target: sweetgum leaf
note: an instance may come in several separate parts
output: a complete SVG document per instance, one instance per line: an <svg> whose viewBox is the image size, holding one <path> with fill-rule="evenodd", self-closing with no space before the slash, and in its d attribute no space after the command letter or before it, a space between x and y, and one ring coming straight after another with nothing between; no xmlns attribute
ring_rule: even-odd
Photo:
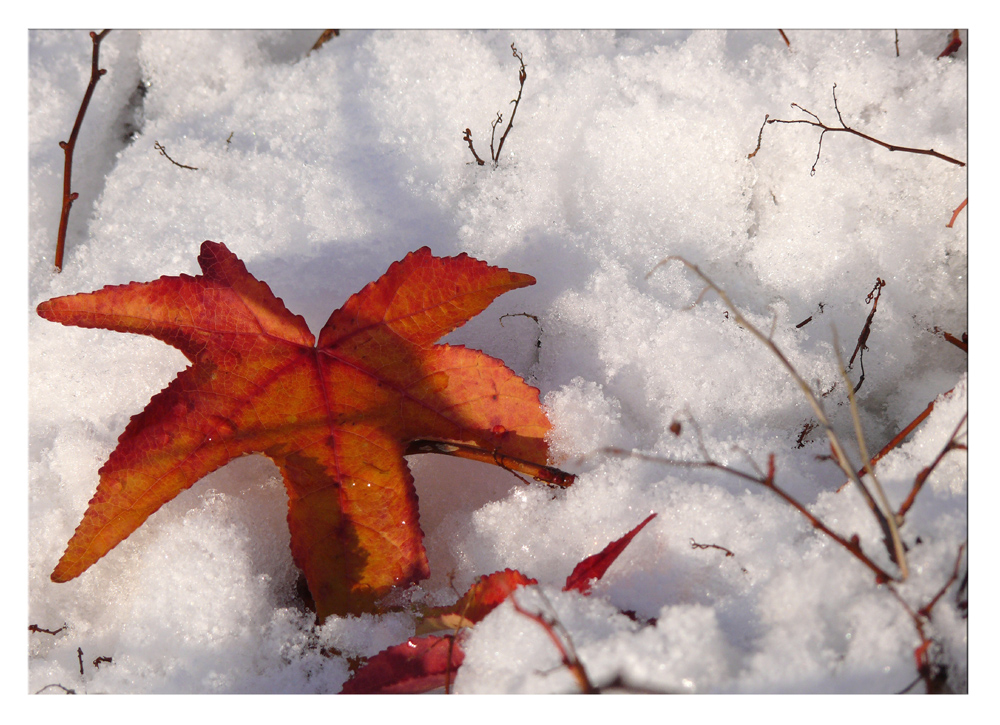
<svg viewBox="0 0 1000 725"><path fill-rule="evenodd" d="M638 525L624 536L612 542L599 553L586 558L577 565L567 579L563 591L577 590L584 594L589 594L593 580L600 579L611 565L645 525L658 514L652 513Z"/></svg>
<svg viewBox="0 0 1000 725"><path fill-rule="evenodd" d="M376 600L391 589L429 576L413 482L402 453L416 439L455 441L543 465L548 457L544 436L551 426L539 405L538 392L500 362L476 350L432 343L486 308L500 293L533 284L535 279L466 256L438 259L425 247L407 255L333 313L320 333L317 347L302 317L290 313L267 285L251 276L242 262L222 244L205 241L198 258L203 274L170 276L50 300L37 306L40 316L63 324L151 335L179 349L192 362L129 423L100 473L98 489L51 578L60 583L78 576L139 527L157 509L210 472L241 455L258 452L271 458L281 471L289 497L288 519L293 557L305 575L320 621L328 615L370 611Z"/></svg>

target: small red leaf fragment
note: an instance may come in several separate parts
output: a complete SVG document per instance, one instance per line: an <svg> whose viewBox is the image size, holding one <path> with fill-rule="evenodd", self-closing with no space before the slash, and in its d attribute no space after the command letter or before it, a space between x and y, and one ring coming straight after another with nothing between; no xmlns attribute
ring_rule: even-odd
<svg viewBox="0 0 1000 725"><path fill-rule="evenodd" d="M959 30L956 29L952 31L949 37L949 42L945 49L939 54L938 58L950 56L959 50L962 43Z"/></svg>
<svg viewBox="0 0 1000 725"><path fill-rule="evenodd" d="M458 601L453 605L428 609L417 629L417 634L461 627L469 627L479 622L497 606L503 602L517 587L537 584L537 580L525 576L517 570L506 569L492 574L480 577Z"/></svg>
<svg viewBox="0 0 1000 725"><path fill-rule="evenodd" d="M458 639L451 636L428 636L411 638L402 644L387 648L368 660L342 688L342 694L418 694L442 687L453 681L457 670L464 660L464 653Z"/></svg>
<svg viewBox="0 0 1000 725"><path fill-rule="evenodd" d="M588 594L593 581L601 578L607 570L643 527L658 514L652 513L646 519L624 536L617 540L610 543L604 550L581 561L567 579L563 590L567 591L575 589L584 594Z"/></svg>

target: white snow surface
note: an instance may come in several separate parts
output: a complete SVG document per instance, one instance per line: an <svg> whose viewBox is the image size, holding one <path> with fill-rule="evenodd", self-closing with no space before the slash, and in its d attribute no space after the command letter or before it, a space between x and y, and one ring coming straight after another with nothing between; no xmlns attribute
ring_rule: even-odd
<svg viewBox="0 0 1000 725"><path fill-rule="evenodd" d="M450 603L479 576L512 567L541 582L517 601L560 622L594 684L694 693L893 693L913 683L919 635L909 614L930 602L952 575L968 530L966 452L950 451L921 490L902 527L911 576L891 590L772 491L725 471L675 466L607 453L607 446L690 462L711 458L750 474L774 455L777 485L895 574L870 509L828 456L830 447L804 396L778 361L687 268L663 258L680 254L708 274L818 392L856 467L862 463L833 343L849 359L872 307L865 302L878 277L885 282L867 342L857 405L871 455L935 400L934 411L876 470L894 509L946 445L967 409L967 355L933 331L967 331L967 212L945 227L967 192L966 169L931 156L892 151L847 133L825 133L805 124L766 124L753 157L763 119L811 119L794 102L832 126L844 123L880 140L967 160L967 48L941 60L947 30L899 31L898 56L893 31L797 31L788 48L775 31L346 31L309 54L318 31L113 31L101 45L101 78L83 124L74 157L72 206L64 270L52 272L61 204L63 151L90 74L91 40L84 30L29 33L29 622L59 634L29 634L28 692L56 683L81 693L338 693L352 663L414 635L412 610L330 620L319 628L298 597L285 515L287 499L278 470L261 455L236 460L184 491L81 577L60 585L49 579L127 422L187 364L181 353L152 338L60 326L36 316L35 306L50 297L182 273L195 274L202 240L222 241L316 333L332 311L406 253L426 244L440 257L464 253L536 277L536 285L509 293L445 339L493 354L538 388L552 422L552 454L578 480L565 492L524 484L500 468L439 456L411 457L432 576L397 596L398 603ZM577 688L546 631L507 602L473 629L453 688L462 693L570 693ZM967 690L967 628L956 580L937 601L925 629L952 690ZM587 596L559 590L575 564L633 528L651 512L658 513ZM461 133L469 127L477 152L489 160L490 123L501 111L504 128L519 86L511 42L523 54L528 80L498 164L476 165Z"/></svg>

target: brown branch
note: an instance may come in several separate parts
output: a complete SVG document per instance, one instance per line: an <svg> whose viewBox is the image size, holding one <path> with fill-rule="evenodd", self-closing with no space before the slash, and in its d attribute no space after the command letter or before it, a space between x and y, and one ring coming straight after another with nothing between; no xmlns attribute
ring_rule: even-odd
<svg viewBox="0 0 1000 725"><path fill-rule="evenodd" d="M71 181L73 154L84 116L98 81L107 71L99 68L99 51L100 43L111 30L106 29L99 33L89 32L93 43L91 76L68 141L60 141L59 145L65 152L63 195L62 209L58 233L54 264L57 271L61 271L70 209L74 201L78 198L79 194L71 191Z"/></svg>
<svg viewBox="0 0 1000 725"><path fill-rule="evenodd" d="M816 425L813 421L807 421L804 425L802 430L799 435L796 442L796 448L801 450L805 445L805 438L811 431L815 429Z"/></svg>
<svg viewBox="0 0 1000 725"><path fill-rule="evenodd" d="M966 207L968 201L967 197L954 211L952 216L949 222L946 226L948 228L952 228L957 218L959 213Z"/></svg>
<svg viewBox="0 0 1000 725"><path fill-rule="evenodd" d="M181 164L170 157L167 153L165 149L158 141L154 141L154 146L160 153L174 164L179 167L191 170L198 170L197 167L188 166L188 165Z"/></svg>
<svg viewBox="0 0 1000 725"><path fill-rule="evenodd" d="M963 542L959 548L952 574L946 582L932 599L918 611L918 614L930 620L933 608L950 586L958 580L962 556L967 542Z"/></svg>
<svg viewBox="0 0 1000 725"><path fill-rule="evenodd" d="M429 453L448 455L498 466L516 475L518 471L546 484L565 488L573 484L576 477L557 468L539 464L499 453L495 450L489 450L462 443L424 439L420 439L410 442L403 455L411 455ZM529 483L519 476L523 482Z"/></svg>
<svg viewBox="0 0 1000 725"><path fill-rule="evenodd" d="M859 390L864 381L865 377L863 362L863 352L868 349L866 343L871 331L871 324L875 315L882 288L886 285L885 281L877 277L875 284L872 291L866 298L866 303L872 303L872 309L868 316L862 331L858 339L856 347L848 364L848 369L851 369L856 356L860 353L861 376L857 384L853 389L855 393Z"/></svg>
<svg viewBox="0 0 1000 725"><path fill-rule="evenodd" d="M865 554L856 535L849 540L833 531L792 496L776 485L774 481L774 454L769 455L768 471L766 475L754 475L717 462L711 459L696 461L672 459L611 447L601 449L602 453L633 458L649 462L679 467L702 468L710 468L723 471L727 473L761 485L773 492L806 517L810 524L839 544L859 560L875 574L877 584L896 579L880 567L869 557Z"/></svg>
<svg viewBox="0 0 1000 725"><path fill-rule="evenodd" d="M768 122L769 114L765 114L765 118L759 131L757 145L753 152L747 155L747 159L753 158L759 151L761 146L762 136L763 131L765 126Z"/></svg>
<svg viewBox="0 0 1000 725"><path fill-rule="evenodd" d="M922 412L901 431L884 447L875 456L870 459L869 465L872 467L886 455L903 441L917 426L925 420L934 408L936 401L932 401ZM847 480L835 491L838 493L844 489L851 481ZM866 466L857 472L859 477L864 476L867 470ZM954 391L954 387L941 395L948 396Z"/></svg>
<svg viewBox="0 0 1000 725"><path fill-rule="evenodd" d="M573 675L584 694L598 694L598 690L593 686L582 664L578 658L568 633L558 622L538 613L530 612L519 605L513 593L511 593L510 598L513 608L522 615L538 623L546 632L555 645L560 654L562 663ZM555 631L556 626L561 630L562 638ZM566 640L566 646L563 645L562 639Z"/></svg>
<svg viewBox="0 0 1000 725"><path fill-rule="evenodd" d="M494 166L498 165L499 156L506 138L511 129L515 114L522 96L523 88L526 78L526 70L522 55L516 48L513 42L511 43L512 55L520 61L519 78L519 90L517 98L511 101L514 105L509 118L507 126L500 140L496 153L493 157Z"/></svg>
<svg viewBox="0 0 1000 725"><path fill-rule="evenodd" d="M28 631L38 633L45 633L51 635L55 635L67 628L65 624L57 630L50 630L42 628L35 624L30 624L28 627Z"/></svg>
<svg viewBox="0 0 1000 725"><path fill-rule="evenodd" d="M782 29L778 29L778 31L786 44L787 47L791 50L790 42L787 36L783 30Z"/></svg>
<svg viewBox="0 0 1000 725"><path fill-rule="evenodd" d="M899 57L900 53L899 52L899 42L898 29L896 29L895 31L894 29L895 41L895 47L896 57Z"/></svg>
<svg viewBox="0 0 1000 725"><path fill-rule="evenodd" d="M918 675L917 679L903 690L904 694L918 682L924 680L927 694L952 692L947 685L947 668L935 663L929 653L935 641L926 634L925 625L931 621L931 612L936 603L952 584L957 581L963 554L967 542L963 542L959 548L952 574L935 596L925 605L915 612L890 582L887 587L909 616L915 627L920 643L914 650L914 658Z"/></svg>
<svg viewBox="0 0 1000 725"><path fill-rule="evenodd" d="M833 87L834 106L842 127L832 127L825 124L813 113L795 103L790 104L809 115L816 120L798 119L789 120L779 119L766 119L765 124L781 123L786 124L805 124L820 128L821 132L816 160L812 166L810 174L814 175L819 159L823 137L828 132L844 132L849 133L881 146L891 151L898 151L932 156L962 167L967 165L963 162L942 154L932 149L920 149L895 145L880 140L847 126L839 110L835 93L836 83Z"/></svg>
<svg viewBox="0 0 1000 725"><path fill-rule="evenodd" d="M512 128L514 118L520 102L526 77L526 69L522 55L511 42L512 55L520 61L519 78L519 91L516 99L512 99L513 107L505 129L495 150L494 146L496 129L503 121L502 113L498 112L491 125L491 139L490 146L491 158L494 168L498 167L500 153L507 137ZM473 146L470 129L466 128L463 138L467 143L478 165L485 165L484 160L479 157Z"/></svg>
<svg viewBox="0 0 1000 725"><path fill-rule="evenodd" d="M916 477L911 491L899 509L896 516L901 521L912 506L917 495L931 474L947 453L953 450L967 450L967 445L956 441L959 431L966 421L967 413L962 415L949 440L942 450L930 465L921 470Z"/></svg>
<svg viewBox="0 0 1000 725"><path fill-rule="evenodd" d="M484 160L479 157L474 148L471 136L471 130L467 127L463 136L463 140L467 141L469 146L470 150L475 158L477 164L481 166L485 164Z"/></svg>
<svg viewBox="0 0 1000 725"><path fill-rule="evenodd" d="M951 343L956 346L960 349L967 353L968 353L967 340L967 336L963 334L963 341L946 332L942 332L943 336L945 340Z"/></svg>

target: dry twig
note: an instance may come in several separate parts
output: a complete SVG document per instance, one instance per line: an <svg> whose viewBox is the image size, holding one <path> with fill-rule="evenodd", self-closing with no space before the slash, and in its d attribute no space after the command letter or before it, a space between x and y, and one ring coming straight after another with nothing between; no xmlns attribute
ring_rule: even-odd
<svg viewBox="0 0 1000 725"><path fill-rule="evenodd" d="M943 665L934 662L932 648L936 643L927 633L925 626L931 622L933 608L950 586L958 580L961 562L967 542L963 542L959 547L952 574L941 588L929 602L915 612L891 583L886 586L910 617L920 639L920 644L914 649L914 657L918 675L917 679L901 691L907 691L920 681L924 681L927 694L952 693L947 683L947 668Z"/></svg>
<svg viewBox="0 0 1000 725"><path fill-rule="evenodd" d="M953 450L967 450L967 444L958 442L959 432L967 419L967 412L961 418L945 446L931 464L920 471L916 477L910 492L897 513L896 518L901 521L912 506L916 497L931 474L947 453Z"/></svg>
<svg viewBox="0 0 1000 725"><path fill-rule="evenodd" d="M849 543L823 525L799 503L775 486L773 480L773 469L765 479L737 472L733 469L713 463L711 467L723 468L731 472L770 488L809 518L812 523L844 546L873 570L880 579L903 581L908 575L905 553L891 509L882 510L869 490L857 473L815 393L769 336L765 335L742 315L725 292L696 266L681 257L671 256L663 260L648 274L647 278L661 266L671 261L679 261L701 278L706 285L703 295L709 288L718 294L739 325L750 332L768 347L782 364L802 391L813 410L814 414L827 435L835 461L858 488L882 529L886 539L887 552L900 569L899 577L891 577L861 552L860 547L854 539ZM879 491L880 497L884 500L884 494ZM693 465L708 465L705 463L697 463Z"/></svg>
<svg viewBox="0 0 1000 725"><path fill-rule="evenodd" d="M99 51L100 43L111 30L106 29L99 33L89 32L93 44L92 57L91 76L68 141L58 143L65 153L62 209L58 233L54 264L57 271L61 271L63 261L65 241L67 231L70 208L80 194L71 191L71 181L73 154L84 116L98 81L107 71L99 68Z"/></svg>
<svg viewBox="0 0 1000 725"><path fill-rule="evenodd" d="M180 163L171 158L167 153L165 149L158 141L154 141L154 147L165 157L174 164L179 167L191 170L198 170L197 167L188 166Z"/></svg>
<svg viewBox="0 0 1000 725"><path fill-rule="evenodd" d="M831 127L823 123L817 115L795 103L790 105L811 116L814 120L803 119L787 120L765 117L764 125L777 123L788 124L807 124L821 129L816 159L809 174L814 175L820 157L822 142L826 132L844 132L849 133L881 146L891 151L899 151L916 154L929 155L962 167L967 165L963 162L942 154L932 149L919 149L894 145L880 140L847 126L839 110L835 90L837 86L833 84L833 97L834 105L841 127ZM747 158L752 158L760 148L760 135L759 133L758 146Z"/></svg>
<svg viewBox="0 0 1000 725"><path fill-rule="evenodd" d="M509 596L514 610L538 623L546 632L555 645L560 654L562 663L571 673L584 694L599 694L598 689L594 687L577 655L570 636L558 621L542 614L528 611L519 605L513 592ZM539 595L548 603L540 588L538 588ZM557 627L560 633L555 632Z"/></svg>
<svg viewBox="0 0 1000 725"><path fill-rule="evenodd" d="M954 211L949 223L945 226L952 229L957 218L959 213L966 207L968 201L967 197Z"/></svg>
<svg viewBox="0 0 1000 725"><path fill-rule="evenodd" d="M857 385L853 388L853 392L857 393L864 381L865 375L863 364L863 352L868 349L866 344L871 331L871 325L876 312L882 288L887 284L881 278L877 278L872 291L866 298L866 303L872 303L872 307L862 331L859 335L855 349L848 364L848 369L852 369L855 358L860 354L861 375ZM849 380L845 377L845 382L850 386Z"/></svg>
<svg viewBox="0 0 1000 725"><path fill-rule="evenodd" d="M500 139L498 146L494 149L495 131L504 119L499 111L491 126L491 157L494 169L498 166L500 152L507 137L512 127L513 121L521 99L526 78L526 69L522 55L511 42L512 55L520 62L519 77L519 90L517 98L512 100L513 107L506 127ZM467 143L478 165L482 166L486 163L479 156L474 148L470 129L466 127L463 138Z"/></svg>

